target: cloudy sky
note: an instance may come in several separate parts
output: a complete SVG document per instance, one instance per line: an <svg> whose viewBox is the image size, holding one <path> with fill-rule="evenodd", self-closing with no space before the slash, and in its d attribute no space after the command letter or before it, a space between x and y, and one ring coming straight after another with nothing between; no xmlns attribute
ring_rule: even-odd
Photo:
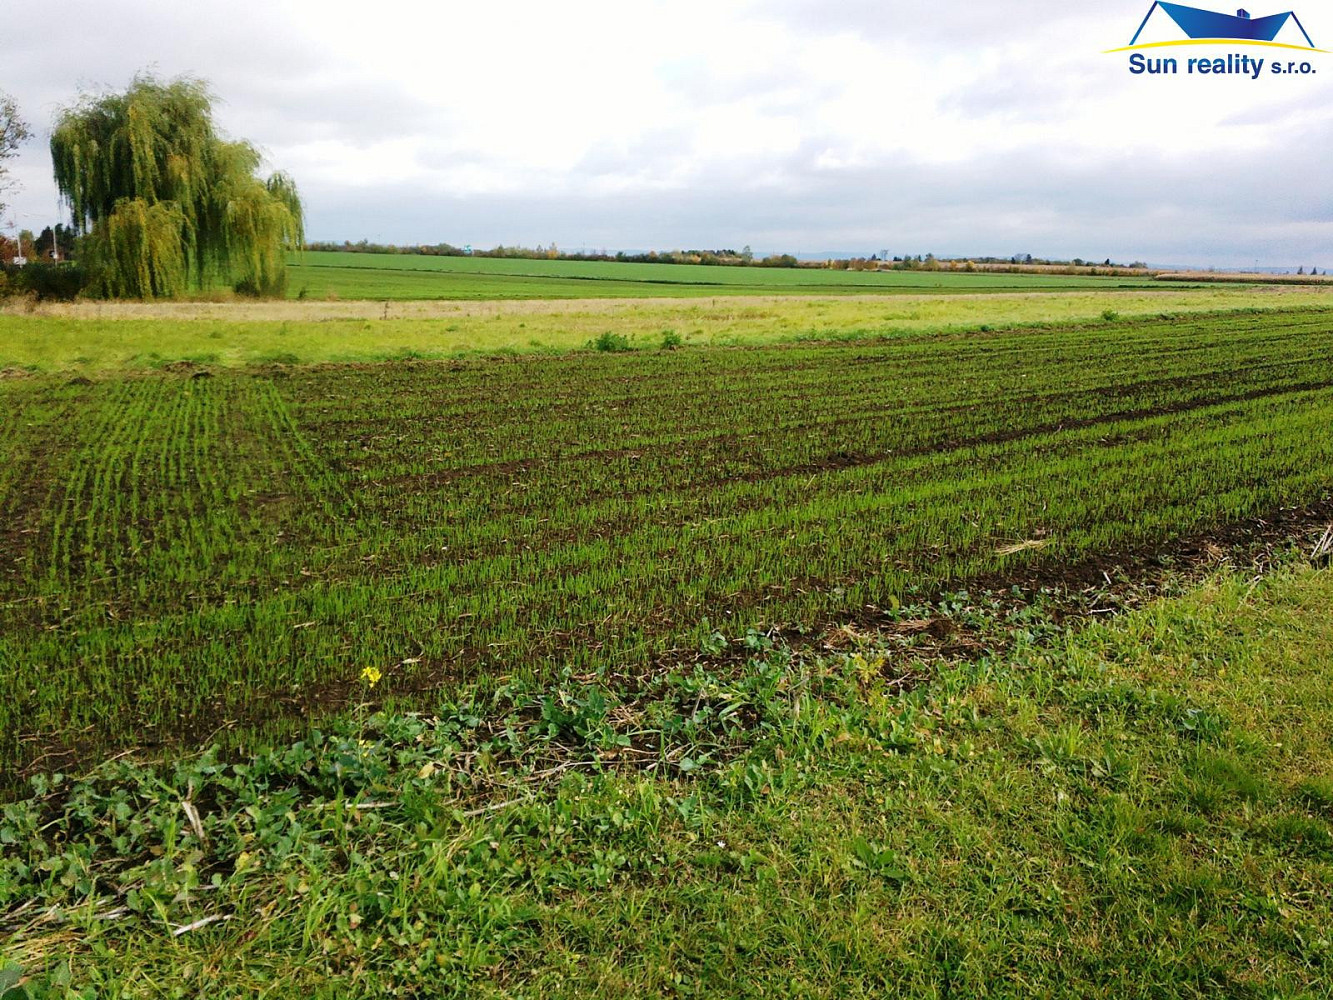
<svg viewBox="0 0 1333 1000"><path fill-rule="evenodd" d="M1194 47L1149 51L1180 58L1181 76L1131 76L1127 54L1103 51L1129 42L1151 0L969 2L886 0L639 0L543 2L380 2L50 0L4 5L0 87L13 95L39 134L10 165L20 187L3 222L37 230L57 215L46 139L52 117L82 91L123 87L137 70L202 76L216 91L222 128L261 146L272 165L294 174L307 201L309 238L606 248L740 247L766 250L1072 256L1225 266L1333 266L1333 207L1328 164L1333 161L1333 56L1248 48L1256 57L1310 59L1317 71L1309 76L1201 77L1182 73ZM1297 14L1317 45L1333 46L1333 2L1296 0ZM1143 40L1181 36L1159 10Z"/></svg>

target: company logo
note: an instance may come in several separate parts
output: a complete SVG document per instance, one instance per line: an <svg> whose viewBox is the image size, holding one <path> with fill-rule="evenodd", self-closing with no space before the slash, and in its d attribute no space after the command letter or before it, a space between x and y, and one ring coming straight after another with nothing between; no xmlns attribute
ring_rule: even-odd
<svg viewBox="0 0 1333 1000"><path fill-rule="evenodd" d="M1130 72L1137 75L1143 73L1171 75L1181 73L1181 60L1174 58L1147 59L1139 50L1187 46L1255 46L1315 53L1328 52L1317 48L1294 11L1255 17L1242 8L1233 15L1158 0L1152 4L1128 46L1107 50L1111 52L1134 52L1129 61ZM1266 72L1270 75L1309 75L1317 72L1312 62L1257 57L1229 51L1225 56L1219 55L1188 59L1184 64L1186 73L1201 75L1244 75L1257 79ZM1148 30L1150 38L1164 30L1173 35L1183 32L1186 37L1141 41Z"/></svg>

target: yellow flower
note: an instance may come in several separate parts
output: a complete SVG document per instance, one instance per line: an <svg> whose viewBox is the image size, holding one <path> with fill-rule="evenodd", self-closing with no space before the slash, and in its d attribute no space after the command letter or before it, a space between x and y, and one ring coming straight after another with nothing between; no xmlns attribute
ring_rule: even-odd
<svg viewBox="0 0 1333 1000"><path fill-rule="evenodd" d="M361 677L368 682L369 686L373 688L378 683L382 676L381 672L377 667L365 667L361 672Z"/></svg>

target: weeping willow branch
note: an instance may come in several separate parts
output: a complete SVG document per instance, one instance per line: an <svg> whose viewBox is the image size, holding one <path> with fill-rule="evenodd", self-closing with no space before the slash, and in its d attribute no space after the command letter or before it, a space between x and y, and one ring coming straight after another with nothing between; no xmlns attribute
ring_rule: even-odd
<svg viewBox="0 0 1333 1000"><path fill-rule="evenodd" d="M59 115L51 140L56 183L70 208L76 228L87 236L87 255L93 277L93 291L112 297L167 297L224 284L251 294L276 295L285 289L285 253L303 246L303 208L293 180L283 173L260 179L261 156L250 143L223 139L212 122L212 95L202 81L183 77L166 83L140 74L125 93L87 97Z"/></svg>
<svg viewBox="0 0 1333 1000"><path fill-rule="evenodd" d="M107 297L171 297L185 292L188 269L185 247L190 243L189 225L185 215L175 202L150 203L143 199L122 199L108 216L94 227L85 246L96 284L94 291Z"/></svg>

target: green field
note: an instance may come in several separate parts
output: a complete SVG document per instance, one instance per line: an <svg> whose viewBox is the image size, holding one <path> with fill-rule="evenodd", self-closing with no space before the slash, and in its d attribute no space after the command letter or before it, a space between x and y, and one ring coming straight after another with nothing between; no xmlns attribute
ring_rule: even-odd
<svg viewBox="0 0 1333 1000"><path fill-rule="evenodd" d="M1333 514L1333 315L1326 290L1213 288L565 303L288 302L18 307L0 315L0 998L591 997L1325 997L1333 957L1332 574L1309 568L1314 513Z"/></svg>
<svg viewBox="0 0 1333 1000"><path fill-rule="evenodd" d="M975 293L1040 290L1103 290L1150 287L1155 283L1149 278L915 271L852 271L812 268L737 267L558 260L543 260L315 251L293 257L289 272L289 294L293 297L363 299L520 299L678 297L753 294L878 294L912 292Z"/></svg>
<svg viewBox="0 0 1333 1000"><path fill-rule="evenodd" d="M1067 567L1325 496L1333 485L1333 332L1327 312L1295 310L764 349L698 348L359 366L222 370L208 379L173 373L69 381L65 376L0 380L0 510L7 535L0 553L0 759L8 769L56 753L91 757L133 745L194 741L223 726L231 742L346 708L366 665L387 673L381 691L394 705L427 705L459 683L494 686L571 672L640 671L699 646L717 629L731 636L778 624L809 628L876 615L918 595L1036 566Z"/></svg>

